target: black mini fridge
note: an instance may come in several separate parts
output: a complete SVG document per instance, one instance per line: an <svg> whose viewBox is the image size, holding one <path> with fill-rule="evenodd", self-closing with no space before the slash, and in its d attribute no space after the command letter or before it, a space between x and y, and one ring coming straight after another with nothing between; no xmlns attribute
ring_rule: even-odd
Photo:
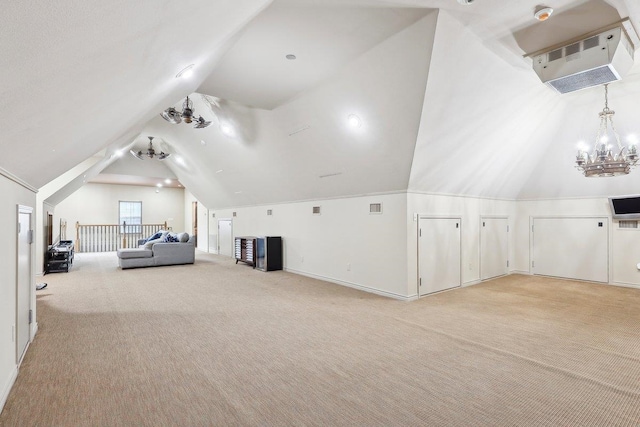
<svg viewBox="0 0 640 427"><path fill-rule="evenodd" d="M282 239L280 236L258 236L256 239L256 262L255 267L263 271L283 270L283 262Z"/></svg>

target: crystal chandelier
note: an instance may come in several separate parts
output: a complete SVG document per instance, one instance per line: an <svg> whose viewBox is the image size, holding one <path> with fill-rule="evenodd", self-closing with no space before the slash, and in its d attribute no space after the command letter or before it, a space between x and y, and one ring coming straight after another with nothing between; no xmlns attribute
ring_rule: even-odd
<svg viewBox="0 0 640 427"><path fill-rule="evenodd" d="M206 121L202 116L195 118L195 108L193 107L193 103L187 96L182 106L182 111L179 111L172 107L166 109L160 114L167 122L174 124L178 124L182 122L190 124L194 122L194 128L199 129L208 127L211 123L210 121Z"/></svg>
<svg viewBox="0 0 640 427"><path fill-rule="evenodd" d="M619 136L614 126L613 119L615 112L608 107L608 84L605 84L605 108L599 113L600 119L600 125L596 137L593 151L590 155L584 149L579 149L576 158L576 168L583 173L585 177L606 177L624 175L629 174L630 170L635 166L638 160L638 154L636 145L632 142L626 147L621 144ZM616 151L612 151L614 147L609 142L612 134L617 144Z"/></svg>

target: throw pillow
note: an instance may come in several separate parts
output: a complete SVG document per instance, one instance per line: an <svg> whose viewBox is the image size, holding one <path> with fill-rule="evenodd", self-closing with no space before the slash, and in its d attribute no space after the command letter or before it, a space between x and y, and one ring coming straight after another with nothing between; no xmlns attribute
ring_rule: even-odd
<svg viewBox="0 0 640 427"><path fill-rule="evenodd" d="M174 233L168 233L164 236L163 241L164 242L177 242L179 241L176 234Z"/></svg>
<svg viewBox="0 0 640 427"><path fill-rule="evenodd" d="M162 229L146 239L145 243L159 238L162 237L163 233Z"/></svg>
<svg viewBox="0 0 640 427"><path fill-rule="evenodd" d="M188 242L189 238L189 234L185 232L183 233L179 233L178 236L179 242L184 243Z"/></svg>

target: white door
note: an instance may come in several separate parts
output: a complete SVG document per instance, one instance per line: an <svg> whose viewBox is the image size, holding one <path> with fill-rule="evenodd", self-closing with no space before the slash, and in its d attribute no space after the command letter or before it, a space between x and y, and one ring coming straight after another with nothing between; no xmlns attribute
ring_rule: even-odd
<svg viewBox="0 0 640 427"><path fill-rule="evenodd" d="M32 237L31 224L31 208L18 207L18 235L17 237L18 245L17 281L16 286L17 293L16 330L17 340L16 357L18 364L21 359L30 340L30 319L31 279L31 241Z"/></svg>
<svg viewBox="0 0 640 427"><path fill-rule="evenodd" d="M482 217L480 227L480 241L481 245L480 258L480 266L481 280L485 280L496 277L508 274L508 218L498 218Z"/></svg>
<svg viewBox="0 0 640 427"><path fill-rule="evenodd" d="M222 219L218 221L218 254L230 257L234 257L234 253L232 233L232 219Z"/></svg>
<svg viewBox="0 0 640 427"><path fill-rule="evenodd" d="M419 255L419 295L421 296L448 289L454 288L461 285L461 218L439 218L419 217L419 243L418 247Z"/></svg>
<svg viewBox="0 0 640 427"><path fill-rule="evenodd" d="M533 274L601 282L608 282L608 217L596 217L594 218L533 218L532 225L532 239L533 245L532 270Z"/></svg>

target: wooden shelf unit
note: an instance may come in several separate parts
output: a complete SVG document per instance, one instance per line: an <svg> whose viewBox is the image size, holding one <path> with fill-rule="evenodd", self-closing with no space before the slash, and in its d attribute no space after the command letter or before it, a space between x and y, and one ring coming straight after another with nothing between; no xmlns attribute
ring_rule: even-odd
<svg viewBox="0 0 640 427"><path fill-rule="evenodd" d="M256 237L248 236L242 237L235 237L235 253L236 265L240 261L244 262L251 265L255 268L256 266Z"/></svg>

